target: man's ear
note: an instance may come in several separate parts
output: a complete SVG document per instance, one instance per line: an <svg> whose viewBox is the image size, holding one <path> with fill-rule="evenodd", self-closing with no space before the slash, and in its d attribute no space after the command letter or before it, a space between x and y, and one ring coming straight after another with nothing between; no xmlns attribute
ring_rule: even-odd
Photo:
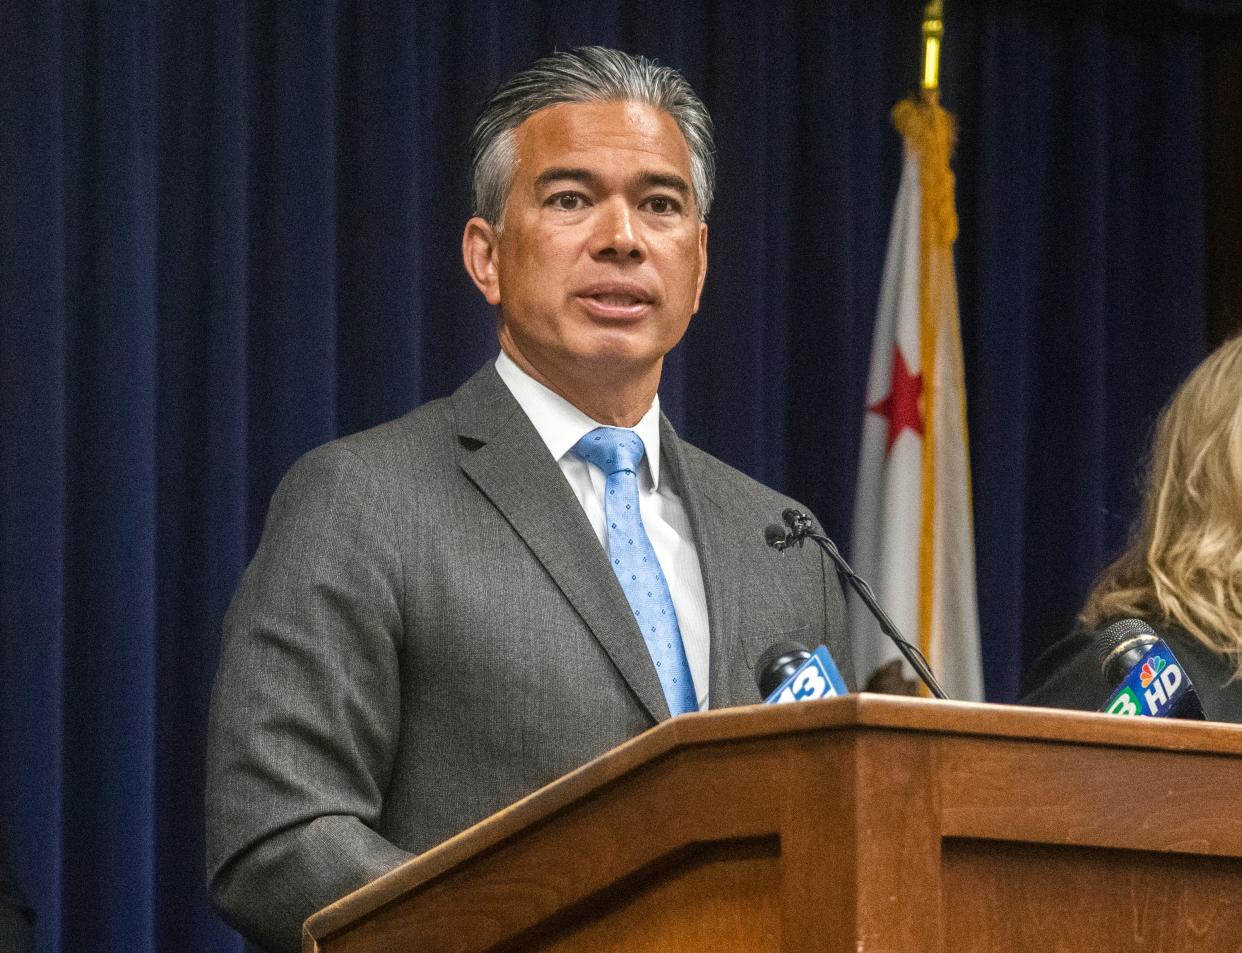
<svg viewBox="0 0 1242 953"><path fill-rule="evenodd" d="M500 305L499 265L498 260L498 237L494 228L485 220L478 216L470 218L465 227L462 243L463 262L469 275L490 305Z"/></svg>

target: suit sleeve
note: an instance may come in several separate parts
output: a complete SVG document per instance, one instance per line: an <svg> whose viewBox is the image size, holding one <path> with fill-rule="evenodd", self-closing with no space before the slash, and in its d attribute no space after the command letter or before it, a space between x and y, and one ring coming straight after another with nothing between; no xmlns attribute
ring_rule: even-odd
<svg viewBox="0 0 1242 953"><path fill-rule="evenodd" d="M389 491L365 462L338 442L313 451L295 465L276 492L261 543L228 612L209 722L207 781L208 874L213 903L239 931L273 951L299 950L302 921L310 914L410 857L377 833L399 729L400 699L398 653L403 634L403 571Z"/></svg>

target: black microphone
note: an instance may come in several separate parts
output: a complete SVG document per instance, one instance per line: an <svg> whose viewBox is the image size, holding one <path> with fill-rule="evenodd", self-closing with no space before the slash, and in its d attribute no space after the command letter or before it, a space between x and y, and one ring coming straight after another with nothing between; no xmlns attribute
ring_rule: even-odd
<svg viewBox="0 0 1242 953"><path fill-rule="evenodd" d="M813 540L832 560L838 573L856 592L878 623L883 633L890 638L918 676L937 699L948 699L920 650L904 637L877 601L869 584L854 572L831 539L815 530L814 523L808 515L796 509L786 508L781 515L788 530L774 524L765 529L765 541L780 552L796 543L800 546L806 538Z"/></svg>
<svg viewBox="0 0 1242 953"><path fill-rule="evenodd" d="M1107 713L1129 716L1163 717L1206 721L1199 697L1188 675L1169 647L1145 620L1125 619L1113 623L1097 635L1094 642L1102 673L1108 682L1117 686L1101 710Z"/></svg>
<svg viewBox="0 0 1242 953"><path fill-rule="evenodd" d="M765 528L765 540L767 544L778 551L782 551L789 546L793 544L794 540L792 534L782 527L776 524L772 524Z"/></svg>
<svg viewBox="0 0 1242 953"><path fill-rule="evenodd" d="M761 696L766 699L807 660L811 657L811 653L807 647L797 642L781 642L768 647L760 656L755 665L755 676Z"/></svg>
<svg viewBox="0 0 1242 953"><path fill-rule="evenodd" d="M1122 681L1130 671L1159 640L1153 628L1144 621L1137 619L1124 619L1110 625L1095 637L1094 644L1102 673L1109 684L1116 684Z"/></svg>
<svg viewBox="0 0 1242 953"><path fill-rule="evenodd" d="M848 694L848 689L827 647L821 644L813 652L797 642L783 642L772 645L762 653L756 664L756 680L765 704L781 704L838 697Z"/></svg>

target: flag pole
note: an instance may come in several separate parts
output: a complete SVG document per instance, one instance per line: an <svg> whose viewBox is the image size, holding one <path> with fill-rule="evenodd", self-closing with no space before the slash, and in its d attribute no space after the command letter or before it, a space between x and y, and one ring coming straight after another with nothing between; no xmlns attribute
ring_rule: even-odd
<svg viewBox="0 0 1242 953"><path fill-rule="evenodd" d="M954 139L953 118L939 103L945 0L918 0L922 15L923 61L918 93L899 101L891 114L903 141L903 170L893 215L873 336L855 507L854 563L890 599L896 621L910 633L918 631L918 644L953 698L983 699L964 379L953 253L958 224L950 159ZM851 633L859 677L905 682L861 604L851 598Z"/></svg>
<svg viewBox="0 0 1242 953"><path fill-rule="evenodd" d="M923 65L922 88L925 94L938 92L939 87L940 55L944 29L943 12L943 0L929 0L924 9L922 29L923 37Z"/></svg>

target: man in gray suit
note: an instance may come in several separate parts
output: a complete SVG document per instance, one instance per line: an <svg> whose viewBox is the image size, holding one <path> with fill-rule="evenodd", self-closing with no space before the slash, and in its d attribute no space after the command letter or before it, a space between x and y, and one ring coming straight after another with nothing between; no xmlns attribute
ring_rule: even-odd
<svg viewBox="0 0 1242 953"><path fill-rule="evenodd" d="M697 306L706 271L706 223L714 176L710 119L696 95L676 72L615 51L587 48L543 59L504 84L481 114L472 141L476 215L466 225L462 255L471 278L497 310L501 355L445 400L432 402L396 421L321 447L297 462L275 494L262 542L230 609L212 709L208 774L209 875L214 902L241 931L272 950L297 950L300 923L309 913L679 711L759 702L752 667L773 641L825 642L847 666L840 585L815 548L778 554L763 544L763 528L793 503L679 439L659 410L657 391L664 356L680 340Z"/></svg>

